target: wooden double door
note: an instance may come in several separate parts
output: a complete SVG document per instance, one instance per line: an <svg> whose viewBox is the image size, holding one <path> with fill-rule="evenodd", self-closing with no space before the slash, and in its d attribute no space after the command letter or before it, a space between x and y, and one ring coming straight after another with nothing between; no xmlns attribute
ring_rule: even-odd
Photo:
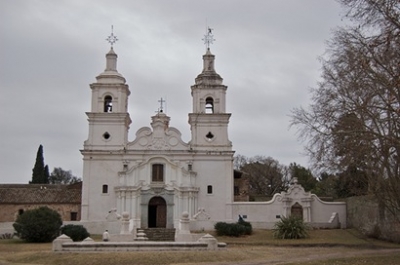
<svg viewBox="0 0 400 265"><path fill-rule="evenodd" d="M148 227L151 228L166 228L167 218L167 208L166 201L161 197L156 196L150 199L148 207Z"/></svg>

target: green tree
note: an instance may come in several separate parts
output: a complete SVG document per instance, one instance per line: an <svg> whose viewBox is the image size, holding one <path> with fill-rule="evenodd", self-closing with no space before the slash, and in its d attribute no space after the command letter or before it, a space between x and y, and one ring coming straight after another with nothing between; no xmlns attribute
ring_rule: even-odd
<svg viewBox="0 0 400 265"><path fill-rule="evenodd" d="M316 184L317 184L317 180L313 175L310 170L303 167L295 163L291 163L289 166L289 171L292 179L296 177L298 181L306 191L308 191L315 192Z"/></svg>
<svg viewBox="0 0 400 265"><path fill-rule="evenodd" d="M366 173L355 166L350 166L344 171L338 174L338 180L335 186L336 193L338 198L345 198L355 196L366 195L368 192L368 178Z"/></svg>
<svg viewBox="0 0 400 265"><path fill-rule="evenodd" d="M35 165L34 166L32 175L32 179L29 184L45 184L49 183L49 178L48 180L49 173L47 165L45 167L44 160L43 151L43 147L44 146L40 145L37 152Z"/></svg>
<svg viewBox="0 0 400 265"><path fill-rule="evenodd" d="M50 242L58 236L62 222L61 216L55 211L47 207L41 207L39 208L25 211L24 213L18 216L16 222L12 225L17 233L18 237L29 242Z"/></svg>
<svg viewBox="0 0 400 265"><path fill-rule="evenodd" d="M368 191L374 194L392 215L400 220L400 197L397 193L400 189L400 34L400 2L396 0L338 0L346 10L347 17L351 19L353 23L349 26L337 29L329 43L326 54L322 60L322 79L316 89L312 90L312 102L307 109L302 108L294 109L292 113L292 124L298 126L301 136L306 142L306 149L316 167L323 170L328 170L333 173L347 171L351 173L349 177L359 177L363 175L368 179Z"/></svg>
<svg viewBox="0 0 400 265"><path fill-rule="evenodd" d="M90 236L90 235L87 231L87 230L84 226L80 225L79 225L68 224L61 227L61 234L64 234L71 238L74 241L81 241Z"/></svg>
<svg viewBox="0 0 400 265"><path fill-rule="evenodd" d="M314 192L317 196L322 197L329 197L333 199L337 199L338 197L336 187L337 189L338 178L336 175L325 173L327 172L322 172L319 177L315 187Z"/></svg>
<svg viewBox="0 0 400 265"><path fill-rule="evenodd" d="M73 175L71 171L66 171L61 168L61 167L58 167L54 168L49 178L49 183L52 184L71 184L82 181L81 180L81 179L76 176Z"/></svg>

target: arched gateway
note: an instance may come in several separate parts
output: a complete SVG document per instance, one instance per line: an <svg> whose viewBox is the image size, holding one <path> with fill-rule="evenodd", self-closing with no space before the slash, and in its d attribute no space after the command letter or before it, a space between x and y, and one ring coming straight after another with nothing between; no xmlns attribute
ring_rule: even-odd
<svg viewBox="0 0 400 265"><path fill-rule="evenodd" d="M158 228L166 228L167 218L167 212L166 201L161 197L157 196L150 199L148 206L148 227L151 228L157 227Z"/></svg>

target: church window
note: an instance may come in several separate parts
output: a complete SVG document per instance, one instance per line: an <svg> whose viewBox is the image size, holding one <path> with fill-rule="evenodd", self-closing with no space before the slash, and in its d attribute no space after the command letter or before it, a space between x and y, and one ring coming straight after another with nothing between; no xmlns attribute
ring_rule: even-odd
<svg viewBox="0 0 400 265"><path fill-rule="evenodd" d="M164 180L163 176L164 174L164 165L162 164L153 164L152 167L152 181L155 182L163 182Z"/></svg>
<svg viewBox="0 0 400 265"><path fill-rule="evenodd" d="M207 136L206 134L206 138L209 140L211 140L215 137L214 136L211 132L208 132Z"/></svg>
<svg viewBox="0 0 400 265"><path fill-rule="evenodd" d="M103 135L103 137L106 141L107 140L109 139L111 135L107 132L106 131Z"/></svg>
<svg viewBox="0 0 400 265"><path fill-rule="evenodd" d="M102 186L102 192L103 194L107 194L108 192L108 184L107 186L106 184Z"/></svg>
<svg viewBox="0 0 400 265"><path fill-rule="evenodd" d="M212 98L211 97L207 97L209 98L206 98L205 111L205 113L209 114L214 113L214 102Z"/></svg>
<svg viewBox="0 0 400 265"><path fill-rule="evenodd" d="M212 185L208 185L207 188L207 194L212 194L213 192L213 186Z"/></svg>
<svg viewBox="0 0 400 265"><path fill-rule="evenodd" d="M70 220L73 221L77 221L77 212L70 212Z"/></svg>
<svg viewBox="0 0 400 265"><path fill-rule="evenodd" d="M108 113L112 112L112 97L110 96L106 96L104 99L104 112L108 112Z"/></svg>
<svg viewBox="0 0 400 265"><path fill-rule="evenodd" d="M240 195L239 188L238 186L234 186L234 195L236 196Z"/></svg>

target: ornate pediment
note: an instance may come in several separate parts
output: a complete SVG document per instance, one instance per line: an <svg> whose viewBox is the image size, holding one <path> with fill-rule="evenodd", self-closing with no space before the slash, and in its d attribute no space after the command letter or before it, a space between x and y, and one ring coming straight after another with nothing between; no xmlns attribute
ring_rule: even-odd
<svg viewBox="0 0 400 265"><path fill-rule="evenodd" d="M152 122L151 124L152 128L144 127L138 130L136 134L136 139L128 144L127 149L130 150L160 150L158 151L167 150L188 150L189 148L188 144L181 139L181 135L180 131L173 127L169 127L169 117L162 113L158 113L158 114L152 117Z"/></svg>

